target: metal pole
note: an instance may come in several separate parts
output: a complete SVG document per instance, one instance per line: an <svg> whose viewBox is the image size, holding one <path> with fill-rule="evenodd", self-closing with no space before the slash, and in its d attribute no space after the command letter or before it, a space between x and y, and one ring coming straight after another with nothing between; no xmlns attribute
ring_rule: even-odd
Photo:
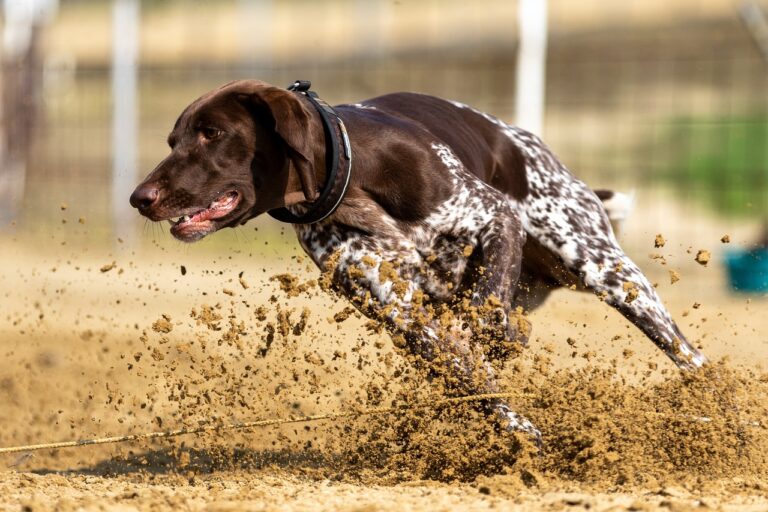
<svg viewBox="0 0 768 512"><path fill-rule="evenodd" d="M543 135L543 124L545 89L545 77L546 55L548 25L547 20L547 0L518 0L518 22L519 44L517 64L516 91L516 124L521 127L538 135Z"/></svg>
<svg viewBox="0 0 768 512"><path fill-rule="evenodd" d="M134 223L129 221L134 217L128 198L136 183L138 139L137 134L138 93L137 88L137 65L139 42L139 0L114 0L112 14L112 116L112 198L113 231L115 236L127 242L135 237Z"/></svg>
<svg viewBox="0 0 768 512"><path fill-rule="evenodd" d="M768 17L758 3L755 0L746 2L741 6L740 11L741 17L754 40L760 50L764 59L768 64Z"/></svg>
<svg viewBox="0 0 768 512"><path fill-rule="evenodd" d="M5 0L0 2L3 23L0 48L0 231L19 214L24 196L28 156L36 133L38 112L41 107L41 93L42 73L40 43L42 27L55 16L58 5L57 0Z"/></svg>
<svg viewBox="0 0 768 512"><path fill-rule="evenodd" d="M239 26L241 59L243 75L250 78L260 78L257 72L259 67L272 69L273 52L272 43L273 36L274 8L272 0L238 0L238 22Z"/></svg>

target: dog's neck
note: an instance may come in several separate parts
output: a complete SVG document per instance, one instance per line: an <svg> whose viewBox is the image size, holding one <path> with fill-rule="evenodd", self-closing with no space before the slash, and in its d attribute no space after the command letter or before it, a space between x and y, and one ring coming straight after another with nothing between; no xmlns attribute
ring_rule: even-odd
<svg viewBox="0 0 768 512"><path fill-rule="evenodd" d="M350 183L352 158L350 142L344 123L336 111L307 88L296 92L297 98L304 103L309 116L309 123L306 127L307 137L316 137L311 146L313 150L312 171L319 190L316 198L310 202L306 195L305 182L300 189L295 186L284 194L286 208L280 208L269 211L270 215L281 221L296 224L310 224L321 221L331 215L341 203L348 189ZM316 139L319 133L323 134L321 143ZM295 175L292 181L296 182Z"/></svg>

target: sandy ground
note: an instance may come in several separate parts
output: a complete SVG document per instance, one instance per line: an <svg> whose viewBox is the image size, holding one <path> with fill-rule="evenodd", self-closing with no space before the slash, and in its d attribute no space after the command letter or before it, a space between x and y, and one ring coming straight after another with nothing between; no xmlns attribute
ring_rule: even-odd
<svg viewBox="0 0 768 512"><path fill-rule="evenodd" d="M0 455L0 509L5 510L486 510L690 510L768 510L768 435L765 430L768 378L763 362L768 354L768 298L728 293L719 263L720 237L728 229L735 245L747 239L750 233L705 219L691 219L687 230L668 234L665 249L653 248L654 231L640 222L631 227L627 246L654 281L685 332L715 361L728 357L710 382L687 382L633 326L591 296L560 292L531 317L535 334L525 353L501 371L505 388L519 390L519 408L546 433L542 456L520 448L520 440L504 440L469 410L263 428L247 433L225 432L157 441ZM88 225L77 224L78 211L61 212L68 223L52 230L49 240L29 240L12 233L0 238L0 351L0 446L136 433L212 423L342 411L390 403L406 389L430 399L430 387L384 335L366 328L365 320L345 313L346 304L311 286L316 274L286 238L266 238L251 228L191 247L169 242L165 233L147 234L141 245L88 246ZM286 273L299 276L300 293L289 292L270 276ZM711 249L716 258L705 268L692 261L697 248ZM669 269L679 272L680 282L670 283Z"/></svg>
<svg viewBox="0 0 768 512"><path fill-rule="evenodd" d="M714 509L734 511L759 511L767 508L765 499L756 496L766 488L755 489L740 482L723 483L727 498L697 495L681 488L662 487L644 492L602 492L588 493L576 491L535 492L518 490L489 492L487 487L481 485L416 482L394 486L358 485L300 478L273 471L266 474L223 473L193 484L175 479L159 478L150 483L138 483L132 478L106 478L84 475L61 475L9 474L3 481L4 496L32 510L58 509L63 510L136 510L159 509L231 511L236 510L298 510L302 511L325 510L351 511L418 510L450 511L455 510L646 510L660 509L673 510Z"/></svg>

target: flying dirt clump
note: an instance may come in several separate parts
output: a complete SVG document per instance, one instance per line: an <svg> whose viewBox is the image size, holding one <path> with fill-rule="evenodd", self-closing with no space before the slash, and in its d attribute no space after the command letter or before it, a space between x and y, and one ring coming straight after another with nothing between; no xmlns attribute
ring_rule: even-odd
<svg viewBox="0 0 768 512"><path fill-rule="evenodd" d="M173 325L171 322L171 316L163 314L161 318L155 321L152 325L152 330L159 333L170 333L173 329Z"/></svg>
<svg viewBox="0 0 768 512"><path fill-rule="evenodd" d="M110 271L117 267L116 261L112 261L111 263L103 265L100 269L99 269L101 273L105 273Z"/></svg>
<svg viewBox="0 0 768 512"><path fill-rule="evenodd" d="M623 301L627 303L630 303L637 299L639 292L635 283L631 282L624 282L622 286L623 290L627 293Z"/></svg>
<svg viewBox="0 0 768 512"><path fill-rule="evenodd" d="M698 250L698 251L695 257L696 262L703 266L707 266L711 258L711 253L706 250Z"/></svg>
<svg viewBox="0 0 768 512"><path fill-rule="evenodd" d="M300 282L299 278L291 274L284 273L272 276L270 279L278 282L282 291L286 293L290 297L296 297L306 292L317 285L316 280L310 280L303 283Z"/></svg>

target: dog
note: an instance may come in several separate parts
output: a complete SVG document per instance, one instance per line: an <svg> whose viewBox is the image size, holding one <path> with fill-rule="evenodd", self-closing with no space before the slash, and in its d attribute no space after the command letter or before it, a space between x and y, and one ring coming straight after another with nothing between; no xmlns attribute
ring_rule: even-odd
<svg viewBox="0 0 768 512"><path fill-rule="evenodd" d="M224 227L236 227L263 213L293 224L301 246L320 269L328 272L331 284L367 316L384 321L394 340L440 369L456 393L487 393L499 391L489 353L499 346L526 344L530 331L528 322L518 314L538 308L554 288L565 287L594 293L633 323L682 369L691 371L707 363L705 356L686 339L639 268L626 255L617 242L606 207L625 198L610 191L594 191L571 174L537 136L463 104L416 93L393 93L357 103L330 107L311 91L309 82L298 81L286 90L254 79L230 82L192 102L181 114L167 140L171 151L131 194L130 203L152 221L171 221L171 235L185 242L194 242ZM526 433L541 442L540 430L503 400L489 400L483 408L501 419L506 429ZM490 348L479 347L476 334L490 331ZM444 311L459 311L445 322Z"/></svg>

